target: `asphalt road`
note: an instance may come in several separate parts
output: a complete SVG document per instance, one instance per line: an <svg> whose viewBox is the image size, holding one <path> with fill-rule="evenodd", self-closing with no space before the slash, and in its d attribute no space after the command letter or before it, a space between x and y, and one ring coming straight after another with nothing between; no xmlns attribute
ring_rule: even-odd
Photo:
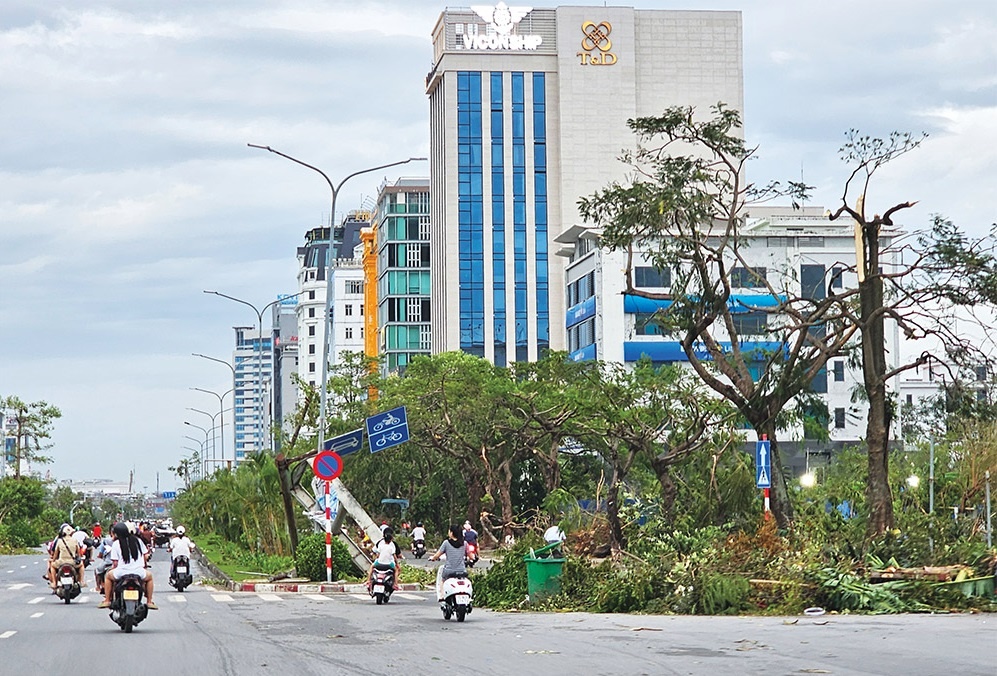
<svg viewBox="0 0 997 676"><path fill-rule="evenodd" d="M445 622L430 592L399 593L385 607L360 594L290 594L230 593L197 584L180 595L167 586L166 552L157 550L154 561L159 609L127 636L96 605L100 598L91 591L67 606L49 593L42 576L43 556L0 557L0 673L49 675L124 669L147 676L216 675L408 674L435 673L544 675L565 674L811 674L862 675L874 674L996 676L993 648L997 615L945 615L782 617L712 617L507 613L476 609L464 623Z"/></svg>

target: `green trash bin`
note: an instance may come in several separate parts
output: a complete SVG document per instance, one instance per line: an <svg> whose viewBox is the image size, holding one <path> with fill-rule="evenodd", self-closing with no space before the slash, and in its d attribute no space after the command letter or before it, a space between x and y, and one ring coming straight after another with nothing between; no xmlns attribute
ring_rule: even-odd
<svg viewBox="0 0 997 676"><path fill-rule="evenodd" d="M561 591L561 577L565 558L554 557L555 553L559 554L560 543L553 543L531 551L523 557L527 570L528 593L531 600L538 600Z"/></svg>

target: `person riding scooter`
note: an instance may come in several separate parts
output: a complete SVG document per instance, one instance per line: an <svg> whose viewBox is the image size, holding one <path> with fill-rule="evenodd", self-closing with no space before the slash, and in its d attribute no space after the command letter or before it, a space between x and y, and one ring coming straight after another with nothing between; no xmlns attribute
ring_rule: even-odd
<svg viewBox="0 0 997 676"><path fill-rule="evenodd" d="M425 544L426 532L422 522L417 522L416 526L412 530L411 534L413 546L413 552L419 558L425 551Z"/></svg>
<svg viewBox="0 0 997 676"><path fill-rule="evenodd" d="M171 578L174 577L176 561L179 557L186 557L189 561L192 551L195 547L194 543L186 535L186 528L181 525L176 528L176 532L170 540L168 547L171 557Z"/></svg>
<svg viewBox="0 0 997 676"><path fill-rule="evenodd" d="M112 594L115 582L126 575L134 575L144 580L145 588L146 606L151 610L159 609L152 600L153 588L153 580L151 571L146 569L146 560L147 548L140 538L130 532L127 524L119 521L111 528L114 539L111 550L112 568L106 572L104 586L104 599L97 608L110 608Z"/></svg>
<svg viewBox="0 0 997 676"><path fill-rule="evenodd" d="M403 558L399 547L393 540L393 531L389 526L383 530L384 539L374 548L377 555L368 572L367 586L370 587L374 569L396 569L394 581L394 589L398 589L398 573L397 569L400 563Z"/></svg>
<svg viewBox="0 0 997 676"><path fill-rule="evenodd" d="M437 552L429 557L429 561L436 561L445 556L445 563L437 569L437 592L438 602L443 600L442 592L443 580L448 578L467 574L465 563L466 545L461 527L452 523L449 529L448 539L443 542Z"/></svg>
<svg viewBox="0 0 997 676"><path fill-rule="evenodd" d="M53 594L57 586L57 571L60 566L67 563L73 566L76 572L76 578L82 587L84 580L83 551L74 536L74 528L68 524L63 524L60 528L60 534L54 542L51 550L48 568L48 578Z"/></svg>

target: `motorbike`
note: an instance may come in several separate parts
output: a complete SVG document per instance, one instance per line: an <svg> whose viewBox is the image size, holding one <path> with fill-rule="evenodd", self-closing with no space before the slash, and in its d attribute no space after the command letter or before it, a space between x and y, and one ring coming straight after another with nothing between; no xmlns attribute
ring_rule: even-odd
<svg viewBox="0 0 997 676"><path fill-rule="evenodd" d="M476 543L466 542L465 565L468 567L472 567L479 561L478 546Z"/></svg>
<svg viewBox="0 0 997 676"><path fill-rule="evenodd" d="M442 591L443 599L440 604L444 619L449 620L455 615L458 622L463 622L466 616L472 612L473 604L473 590L471 582L465 573L442 580Z"/></svg>
<svg viewBox="0 0 997 676"><path fill-rule="evenodd" d="M174 558L171 568L171 574L169 580L170 585L174 587L179 592L183 592L184 588L192 584L193 577L190 571L190 565L188 557L182 555Z"/></svg>
<svg viewBox="0 0 997 676"><path fill-rule="evenodd" d="M78 579L76 566L69 563L63 563L58 568L56 574L56 595L68 605L73 599L80 595L81 591L81 587Z"/></svg>
<svg viewBox="0 0 997 676"><path fill-rule="evenodd" d="M426 548L424 540L420 539L413 542L413 546L412 553L415 558L422 558L426 553Z"/></svg>
<svg viewBox="0 0 997 676"><path fill-rule="evenodd" d="M131 633L134 627L144 620L149 612L144 600L144 580L136 575L124 575L120 580L116 580L112 597L110 617L126 633Z"/></svg>
<svg viewBox="0 0 997 676"><path fill-rule="evenodd" d="M375 564L371 579L369 590L370 595L375 599L377 605L387 603L394 589L395 573L394 568L388 567L381 567Z"/></svg>

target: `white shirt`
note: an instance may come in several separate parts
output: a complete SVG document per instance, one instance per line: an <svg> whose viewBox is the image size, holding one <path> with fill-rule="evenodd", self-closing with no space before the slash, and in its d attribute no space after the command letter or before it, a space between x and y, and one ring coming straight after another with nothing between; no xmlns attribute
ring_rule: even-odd
<svg viewBox="0 0 997 676"><path fill-rule="evenodd" d="M394 563L397 550L396 544L393 542L389 543L382 541L377 545L378 556L375 562L384 565L389 565Z"/></svg>
<svg viewBox="0 0 997 676"><path fill-rule="evenodd" d="M422 527L417 527L413 529L411 534L413 541L420 540L425 540L426 530Z"/></svg>
<svg viewBox="0 0 997 676"><path fill-rule="evenodd" d="M186 536L174 536L170 541L170 545L169 546L172 558L175 559L180 556L186 556L189 560L194 545L190 539Z"/></svg>
<svg viewBox="0 0 997 676"><path fill-rule="evenodd" d="M128 562L125 561L122 555L121 544L119 540L114 541L111 548L111 558L113 562L117 562L114 575L117 580L128 574L134 574L145 577L145 555L148 550L144 543L139 538L139 557Z"/></svg>

